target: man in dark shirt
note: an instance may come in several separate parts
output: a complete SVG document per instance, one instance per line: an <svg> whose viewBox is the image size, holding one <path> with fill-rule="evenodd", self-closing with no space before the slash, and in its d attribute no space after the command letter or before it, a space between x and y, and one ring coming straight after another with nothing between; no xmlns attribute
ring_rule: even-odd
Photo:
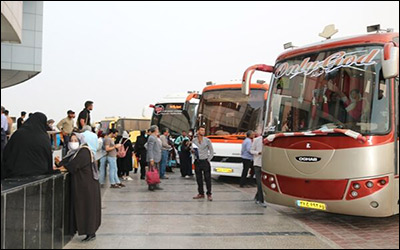
<svg viewBox="0 0 400 250"><path fill-rule="evenodd" d="M78 129L81 130L86 125L87 125L91 126L90 115L90 111L94 110L93 109L93 102L91 101L87 101L85 104L85 108L81 111L78 117L77 124Z"/></svg>
<svg viewBox="0 0 400 250"><path fill-rule="evenodd" d="M26 117L26 112L24 111L21 112L21 116L22 117L18 118L17 123L17 129L18 129L23 125L25 117Z"/></svg>

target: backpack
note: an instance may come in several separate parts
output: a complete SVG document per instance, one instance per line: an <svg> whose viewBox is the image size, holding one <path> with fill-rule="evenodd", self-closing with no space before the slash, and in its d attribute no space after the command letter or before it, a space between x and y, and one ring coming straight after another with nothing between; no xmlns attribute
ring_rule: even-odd
<svg viewBox="0 0 400 250"><path fill-rule="evenodd" d="M126 139L126 140L118 150L117 155L118 158L125 158L128 150L129 150L129 147L125 147L125 143L130 139ZM122 143L122 138L121 141Z"/></svg>

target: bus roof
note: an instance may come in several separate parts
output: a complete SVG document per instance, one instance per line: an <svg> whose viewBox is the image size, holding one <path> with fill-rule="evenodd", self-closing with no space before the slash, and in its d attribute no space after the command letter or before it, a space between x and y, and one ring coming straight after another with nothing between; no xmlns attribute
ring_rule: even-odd
<svg viewBox="0 0 400 250"><path fill-rule="evenodd" d="M277 57L277 62L289 58L309 53L316 51L320 51L322 50L355 45L362 44L383 44L393 40L394 38L399 36L399 33L395 32L389 33L379 33L363 35L347 37L342 38L325 40L320 42L307 45L284 52Z"/></svg>
<svg viewBox="0 0 400 250"><path fill-rule="evenodd" d="M204 92L215 90L232 89L240 89L242 88L242 84L240 83L236 84L226 84L218 85L208 86L203 89L203 93ZM251 84L251 89L263 89L268 90L269 85L267 84Z"/></svg>
<svg viewBox="0 0 400 250"><path fill-rule="evenodd" d="M173 93L175 94L170 94L164 97L159 102L158 100L157 104L170 103L185 103L186 99L187 98L189 94L187 93Z"/></svg>

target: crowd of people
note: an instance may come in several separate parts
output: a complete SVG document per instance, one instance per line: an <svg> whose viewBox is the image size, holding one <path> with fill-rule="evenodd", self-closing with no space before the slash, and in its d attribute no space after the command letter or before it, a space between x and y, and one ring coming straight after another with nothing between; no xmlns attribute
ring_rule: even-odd
<svg viewBox="0 0 400 250"><path fill-rule="evenodd" d="M13 126L13 121L9 119L7 110L1 106L1 179L6 180L68 172L71 176L71 189L73 208L72 232L87 236L83 241L90 241L96 238L96 232L101 224L101 188L105 188L107 174L111 189L120 189L125 187L124 181L133 181L130 175L132 171L136 174L140 165L140 180L146 180L150 191L162 190L161 186L161 180L168 179L167 170L172 171L172 162L179 162L182 178L193 178L193 164L194 164L199 193L193 199L206 199L213 202L210 161L215 156L211 141L205 137L205 127L200 127L196 133L183 131L177 139L172 140L168 129L164 129L161 134L157 126L153 125L146 131L141 131L134 145L131 141L128 131L123 131L121 135L117 130L113 129L106 131L95 131L91 124L91 112L93 108L93 102L87 101L84 108L80 113L75 124L75 111L67 110L67 116L57 123L52 119L48 119L46 115L39 112L31 114L26 120L26 112L21 112L21 117L18 118L16 131L11 132L9 128ZM57 133L61 135L62 151L62 157L53 157L54 148L51 143L58 138L52 136ZM205 180L207 192L203 189ZM134 167L136 159L139 167Z"/></svg>
<svg viewBox="0 0 400 250"><path fill-rule="evenodd" d="M205 128L201 127L196 131L182 131L181 135L174 140L171 139L169 130L164 128L161 134L156 124L152 126L146 131L141 131L134 145L127 130L120 133L113 128L106 131L95 131L90 122L93 108L93 102L87 101L84 108L80 113L75 124L75 111L67 110L67 116L56 124L53 119L48 120L45 114L39 112L32 114L25 120L26 112L21 112L21 116L17 121L17 130L13 133L10 128L14 122L9 117L9 112L1 106L1 179L8 179L52 174L62 172L69 172L71 176L71 188L73 207L72 233L78 232L79 235L86 235L85 241L96 239L96 232L101 224L101 188L105 187L108 167L108 176L111 189L120 189L125 187L124 181L133 181L130 174L133 170L136 175L140 164L140 180L146 180L150 191L163 190L160 186L162 180L168 179L167 170L172 171L171 162L176 162L179 155L180 170L182 178L193 178L193 165L199 192L193 199L198 200L207 198L208 201L212 201L211 161L214 156L212 141L205 136ZM247 136L242 145L243 170L240 186L245 188L249 181L248 176L256 177L257 185L256 203L261 206L266 207L263 195L261 180L261 169L262 137L257 137L253 131L248 131ZM51 132L59 129L63 146L62 158L53 158L52 140L56 139ZM136 160L138 167L134 167ZM207 190L204 190L204 181Z"/></svg>

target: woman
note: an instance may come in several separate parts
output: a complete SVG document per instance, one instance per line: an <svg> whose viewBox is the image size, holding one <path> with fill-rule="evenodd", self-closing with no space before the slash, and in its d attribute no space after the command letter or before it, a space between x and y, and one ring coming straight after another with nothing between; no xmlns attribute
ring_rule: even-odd
<svg viewBox="0 0 400 250"><path fill-rule="evenodd" d="M49 136L46 131L47 121L47 117L42 113L35 113L26 121L22 127L15 132L6 146L3 155L2 170L3 168L1 179L10 178L25 177L50 174L54 173L53 167L52 150Z"/></svg>
<svg viewBox="0 0 400 250"><path fill-rule="evenodd" d="M119 141L119 144L121 144L123 148L120 149L122 150L126 150L126 152L125 157L117 159L118 172L118 176L122 178L122 179L126 181L130 181L134 180L129 176L129 174L133 169L133 158L132 160L133 152L133 146L130 140L129 135L125 130L122 135L122 137Z"/></svg>
<svg viewBox="0 0 400 250"><path fill-rule="evenodd" d="M191 145L192 145L189 139L187 138L183 141L181 149L181 159L182 177L189 178L193 176L192 166L191 151Z"/></svg>
<svg viewBox="0 0 400 250"><path fill-rule="evenodd" d="M101 197L99 181L99 175L93 154L90 149L86 144L81 146L77 134L73 134L68 145L69 151L68 153L61 162L56 157L56 169L63 171L68 171L71 175L71 210L72 218L71 225L73 235L77 230L79 235L87 235L83 242L94 240L96 237L96 232L101 224Z"/></svg>
<svg viewBox="0 0 400 250"><path fill-rule="evenodd" d="M139 135L135 144L134 151L136 155L139 159L140 165L140 170L141 174L140 178L141 180L145 180L147 161L147 151L145 147L145 146L147 142L146 131L144 130L142 130L140 136Z"/></svg>

